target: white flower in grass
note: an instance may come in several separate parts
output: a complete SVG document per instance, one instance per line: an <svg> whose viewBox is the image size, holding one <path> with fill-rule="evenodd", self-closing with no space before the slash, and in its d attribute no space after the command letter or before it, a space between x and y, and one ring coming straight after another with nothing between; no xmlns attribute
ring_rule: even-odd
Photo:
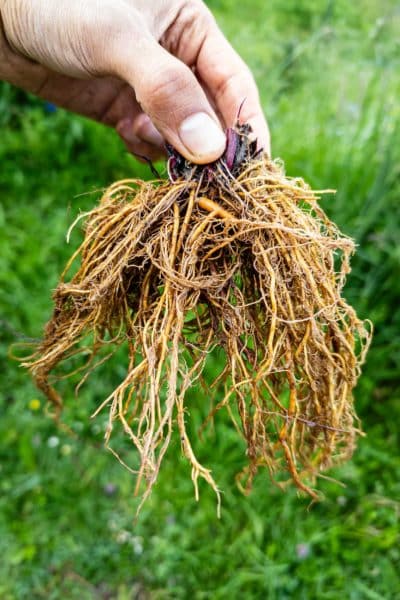
<svg viewBox="0 0 400 600"><path fill-rule="evenodd" d="M128 542L130 538L130 533L126 530L122 530L117 534L116 539L117 543L120 544L124 544Z"/></svg>
<svg viewBox="0 0 400 600"><path fill-rule="evenodd" d="M60 442L59 438L56 436L52 436L48 438L47 443L48 447L51 448L57 448Z"/></svg>
<svg viewBox="0 0 400 600"><path fill-rule="evenodd" d="M130 541L135 555L141 555L143 552L143 538L138 536L133 536Z"/></svg>

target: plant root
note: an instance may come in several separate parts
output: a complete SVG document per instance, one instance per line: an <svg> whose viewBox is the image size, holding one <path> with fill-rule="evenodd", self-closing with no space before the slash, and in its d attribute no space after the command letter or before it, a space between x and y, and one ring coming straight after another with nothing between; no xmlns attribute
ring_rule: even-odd
<svg viewBox="0 0 400 600"><path fill-rule="evenodd" d="M125 378L94 413L109 410L106 445L118 420L140 455L136 489L144 502L154 484L174 429L178 429L183 453L192 467L192 477L198 499L198 478L205 479L220 497L220 492L210 470L197 461L186 427L185 393L196 381L202 382L205 362L216 345L223 350L225 367L208 389L223 389L206 422L226 407L247 447L247 466L238 477L240 487L247 493L259 468L265 466L282 487L285 471L296 486L316 500L315 479L320 472L351 457L360 428L354 410L352 393L370 340L369 324L360 320L341 295L354 245L328 218L318 204L318 196L300 179L286 178L282 165L263 154L256 156L244 126L237 127L237 151L204 168L194 166L173 154L169 162L171 181L145 182L137 180L120 181L106 190L99 205L85 216L85 239L69 261L54 294L55 308L42 342L24 363L59 415L63 402L55 387L55 367L81 352L90 357L82 367L84 381L98 365L93 362L101 349L127 345L129 358ZM69 276L77 257L81 262L76 274Z"/></svg>

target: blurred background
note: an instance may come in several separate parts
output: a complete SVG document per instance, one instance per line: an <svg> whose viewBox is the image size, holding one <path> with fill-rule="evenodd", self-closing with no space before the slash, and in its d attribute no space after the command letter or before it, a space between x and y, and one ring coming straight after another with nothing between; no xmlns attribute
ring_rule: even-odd
<svg viewBox="0 0 400 600"><path fill-rule="evenodd" d="M80 210L91 209L100 196L100 189L118 179L133 176L150 177L149 171L129 156L113 132L45 104L5 84L0 85L0 531L0 599L96 599L223 599L227 598L400 599L400 555L399 532L400 502L400 103L400 4L392 0L285 0L209 0L209 5L225 33L255 73L272 131L273 153L284 160L288 174L302 176L316 188L336 188L338 193L321 201L326 212L359 244L345 293L362 317L369 317L376 324L374 341L355 397L365 433L351 462L329 474L344 484L321 479L318 485L326 499L313 507L292 488L284 493L272 486L266 473L258 476L252 495L244 498L235 486L235 474L244 465L244 449L225 414L220 413L215 428L194 444L199 457L212 471L223 492L222 519L217 521L215 495L202 484L200 503L195 503L189 469L176 442L167 454L157 485L136 522L133 478L102 446L105 417L89 420L93 408L120 379L124 367L116 364L83 388L78 399L67 383L65 421L75 432L75 438L45 415L45 404L27 375L9 355L9 346L25 337L38 338L51 310L51 293L68 256L81 240L77 228L68 247L64 234ZM193 398L193 432L204 408Z"/></svg>

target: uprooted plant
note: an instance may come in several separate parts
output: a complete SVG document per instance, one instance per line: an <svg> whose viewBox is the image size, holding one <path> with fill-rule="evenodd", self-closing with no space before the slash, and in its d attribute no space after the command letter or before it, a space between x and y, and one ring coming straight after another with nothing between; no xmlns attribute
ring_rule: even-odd
<svg viewBox="0 0 400 600"><path fill-rule="evenodd" d="M316 498L316 492L311 486L319 472L351 456L359 430L352 395L370 338L369 330L341 295L354 245L327 217L318 204L318 196L300 179L286 178L281 165L256 151L255 143L249 141L247 125L228 130L226 152L220 160L208 166L194 166L170 148L169 181L145 182L137 180L119 181L106 190L99 205L85 216L85 239L67 265L54 295L55 308L40 345L26 362L39 387L60 411L63 402L55 387L57 379L51 375L59 363L89 349L82 342L92 335L89 356L82 368L84 381L95 368L95 357L102 348L127 344L129 363L124 379L94 413L109 409L106 444L118 419L140 455L136 488L146 499L154 483L174 430L178 429L183 452L192 466L192 477L198 498L197 479L203 477L220 494L210 470L198 462L187 432L185 394L193 383L202 380L204 364L214 347L220 347L226 360L216 380L209 385L212 390L223 387L224 392L215 398L209 419L226 407L239 434L246 440L248 464L239 478L243 489L249 491L258 467L267 467L272 475L287 470L297 487ZM81 265L68 282L71 267L78 257Z"/></svg>

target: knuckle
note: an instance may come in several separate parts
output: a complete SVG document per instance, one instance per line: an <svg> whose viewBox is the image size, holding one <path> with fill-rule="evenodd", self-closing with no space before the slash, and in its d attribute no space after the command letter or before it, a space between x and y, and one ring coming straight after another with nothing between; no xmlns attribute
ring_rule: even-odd
<svg viewBox="0 0 400 600"><path fill-rule="evenodd" d="M175 15L169 27L161 38L161 44L173 54L179 57L188 64L192 64L195 60L197 50L207 33L215 22L211 12L201 0L188 0L182 3L178 11Z"/></svg>
<svg viewBox="0 0 400 600"><path fill-rule="evenodd" d="M136 136L140 139L143 139L145 134L146 129L146 125L145 121L141 118L138 118L133 121L133 131Z"/></svg>
<svg viewBox="0 0 400 600"><path fill-rule="evenodd" d="M202 0L184 0L181 4L175 18L175 22L185 25L191 24L195 20L200 23L206 25L213 23L214 19L211 12Z"/></svg>
<svg viewBox="0 0 400 600"><path fill-rule="evenodd" d="M206 6L203 1L197 0L191 0L186 2L184 6L183 13L186 17L189 23L193 22L194 19L200 27L205 29L215 22L211 12Z"/></svg>

